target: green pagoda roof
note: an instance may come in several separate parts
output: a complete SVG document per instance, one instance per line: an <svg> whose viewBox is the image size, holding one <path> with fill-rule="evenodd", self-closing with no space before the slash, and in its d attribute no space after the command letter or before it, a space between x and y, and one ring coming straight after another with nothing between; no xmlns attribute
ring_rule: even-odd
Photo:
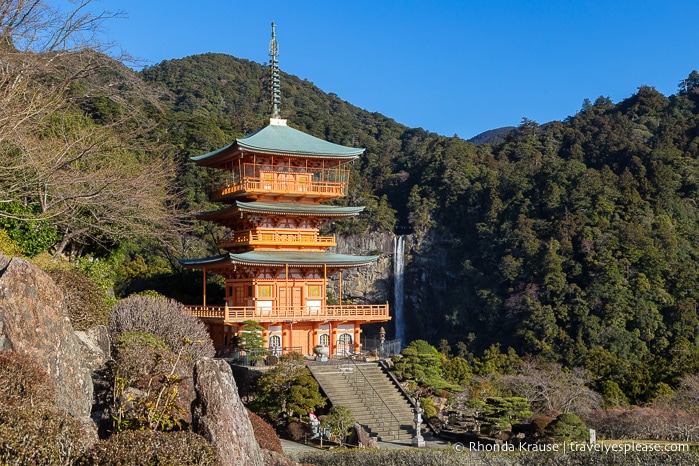
<svg viewBox="0 0 699 466"><path fill-rule="evenodd" d="M236 201L234 204L225 208L213 211L203 212L197 214L197 218L204 220L214 219L221 216L233 215L237 212L245 212L271 214L285 214L307 216L342 217L348 217L356 215L364 210L364 206L356 207L347 207L319 204L307 204L287 202L270 203L260 202L248 202Z"/></svg>
<svg viewBox="0 0 699 466"><path fill-rule="evenodd" d="M243 265L263 266L276 265L294 267L320 267L324 265L332 267L357 267L366 265L377 260L380 256L357 256L324 252L268 251L251 251L240 253L232 253L206 258L197 259L179 260L182 265L195 268L203 266L222 266L238 264Z"/></svg>
<svg viewBox="0 0 699 466"><path fill-rule="evenodd" d="M200 156L192 157L194 162L202 162L208 159L216 159L229 152L239 150L247 150L251 152L295 156L353 159L359 156L364 152L364 148L355 148L332 143L297 130L286 125L286 120L271 119L270 124L251 134L237 140L225 147Z"/></svg>

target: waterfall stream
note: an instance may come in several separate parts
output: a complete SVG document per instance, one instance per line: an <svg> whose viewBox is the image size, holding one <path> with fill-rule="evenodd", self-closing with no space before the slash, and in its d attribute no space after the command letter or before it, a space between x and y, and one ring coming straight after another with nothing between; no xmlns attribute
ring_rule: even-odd
<svg viewBox="0 0 699 466"><path fill-rule="evenodd" d="M404 249L405 245L403 236L395 236L394 241L393 270L394 278L394 312L395 338L401 340L401 345L405 345L404 332L405 328L403 312L403 292L404 270Z"/></svg>

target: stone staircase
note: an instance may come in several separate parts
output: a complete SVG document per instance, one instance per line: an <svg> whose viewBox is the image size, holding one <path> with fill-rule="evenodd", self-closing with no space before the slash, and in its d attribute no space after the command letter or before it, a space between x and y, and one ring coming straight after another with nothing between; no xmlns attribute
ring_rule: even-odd
<svg viewBox="0 0 699 466"><path fill-rule="evenodd" d="M309 365L309 369L332 404L347 406L353 413L357 422L366 428L372 436L377 436L379 440L406 443L410 443L414 434L412 405L396 385L391 377L376 363L358 363L351 360L347 363L339 364L330 362Z"/></svg>

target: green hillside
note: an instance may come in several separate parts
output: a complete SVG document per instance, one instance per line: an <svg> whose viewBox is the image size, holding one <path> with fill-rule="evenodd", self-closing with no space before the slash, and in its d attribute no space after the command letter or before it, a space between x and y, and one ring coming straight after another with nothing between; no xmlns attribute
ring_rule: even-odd
<svg viewBox="0 0 699 466"><path fill-rule="evenodd" d="M566 365L588 367L601 390L601 381L613 381L633 402L647 401L686 373L699 370L699 289L699 242L697 238L699 174L699 73L692 72L683 91L668 97L647 86L619 104L604 98L585 102L579 112L563 122L536 123L528 120L505 135L502 143L481 145L401 125L386 116L361 110L304 80L282 73L282 115L294 127L336 143L367 148L365 155L352 166L350 194L342 203L368 206L360 218L335 224L334 230L358 235L373 230L415 234L424 255L433 247L446 248L448 260L444 273L450 289L440 305L412 306L408 331L411 337L460 344L464 354L478 354L495 343ZM64 73L84 66L86 54L33 77L38 86L54 78L65 85L60 104L28 118L33 125L19 136L3 125L3 173L0 224L5 235L27 255L64 254L76 262L95 257L112 267L111 280L119 294L141 289L154 289L187 302L199 291L174 259L212 253L219 229L192 221L191 212L209 208L204 189L216 175L195 168L188 158L223 146L263 125L268 115L268 69L260 64L220 54L207 54L162 62L137 73L98 54L92 54L90 73ZM67 141L80 142L80 162L68 172L55 160L50 168L70 179L94 169L103 178L131 180L132 196L120 198L104 224L93 220L105 217L105 204L70 203L74 182L60 193L62 210L53 212L34 188L48 180L12 164L16 154L50 154ZM135 175L157 167L162 173L145 204L131 205L144 181ZM36 60L13 49L1 50L6 64ZM17 173L34 176L26 187L17 189ZM101 158L82 158L99 143ZM136 215L137 221L125 226L118 219ZM159 213L140 222L137 212ZM12 76L5 75L0 83L7 89ZM96 193L104 191L86 181ZM112 160L110 168L98 161Z"/></svg>
<svg viewBox="0 0 699 466"><path fill-rule="evenodd" d="M469 350L477 353L494 343L568 365L587 367L597 380L613 380L634 402L650 399L684 374L698 369L699 320L697 316L699 261L697 190L699 145L699 75L691 73L687 90L668 97L647 86L617 105L605 98L585 102L581 110L568 120L540 125L526 120L499 145L479 145L402 126L388 118L363 111L292 76L282 76L282 115L298 128L337 143L366 147L366 156L356 165L349 204L368 204L367 214L358 222L338 227L359 234L368 229L410 231L422 238L448 238L450 289L444 305L412 309L409 332L413 338L447 339L454 345L470 333ZM264 66L222 55L210 54L165 62L142 72L144 79L169 90L178 143L189 154L211 150L262 124L267 113L266 92L268 74Z"/></svg>

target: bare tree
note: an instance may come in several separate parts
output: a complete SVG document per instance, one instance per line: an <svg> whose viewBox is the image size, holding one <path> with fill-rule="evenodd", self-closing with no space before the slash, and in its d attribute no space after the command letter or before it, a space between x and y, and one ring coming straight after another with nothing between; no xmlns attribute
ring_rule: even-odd
<svg viewBox="0 0 699 466"><path fill-rule="evenodd" d="M119 13L93 13L89 8L92 0L71 0L72 9L61 11L45 0L16 0L0 3L0 164L0 216L22 221L40 222L55 230L57 238L53 250L55 258L69 250L76 253L86 244L107 243L137 236L155 237L167 241L180 227L174 205L178 194L173 185L176 169L174 158L166 156L147 136L153 125L137 104L151 95L131 70L92 49L103 49L94 37L105 20L121 16ZM85 112L84 104L97 99L113 111L97 121ZM158 105L154 96L149 103Z"/></svg>
<svg viewBox="0 0 699 466"><path fill-rule="evenodd" d="M549 414L573 412L580 413L599 407L601 396L586 386L590 381L584 369L566 370L559 364L547 364L534 359L530 359L523 362L516 375L504 376L497 382L501 387L518 396L522 396L528 400L535 411L540 414Z"/></svg>
<svg viewBox="0 0 699 466"><path fill-rule="evenodd" d="M57 3L44 0L7 0L0 3L0 36L6 44L19 51L38 53L61 51L73 51L88 48L95 50L100 45L97 36L106 20L125 17L122 12L96 12L91 8L94 4L94 0L69 0L63 3L65 9L60 8Z"/></svg>

